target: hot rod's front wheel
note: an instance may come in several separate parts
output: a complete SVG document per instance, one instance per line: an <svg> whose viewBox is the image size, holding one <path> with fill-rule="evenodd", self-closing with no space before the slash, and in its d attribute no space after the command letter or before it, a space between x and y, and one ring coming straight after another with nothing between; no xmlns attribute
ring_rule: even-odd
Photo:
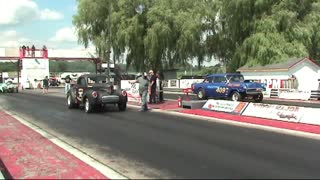
<svg viewBox="0 0 320 180"><path fill-rule="evenodd" d="M67 97L67 104L69 109L75 108L79 105L75 103L71 95L69 94Z"/></svg>

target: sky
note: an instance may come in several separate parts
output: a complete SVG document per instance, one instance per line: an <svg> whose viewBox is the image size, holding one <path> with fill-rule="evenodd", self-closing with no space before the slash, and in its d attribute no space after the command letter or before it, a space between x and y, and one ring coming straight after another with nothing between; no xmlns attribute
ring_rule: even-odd
<svg viewBox="0 0 320 180"><path fill-rule="evenodd" d="M33 44L37 48L41 48L44 44L49 49L84 49L84 45L78 44L77 39L72 22L73 17L77 12L77 0L0 0L0 48L14 47L18 48L23 45L31 47ZM212 63L206 63L203 65L212 65ZM196 66L196 60L192 63Z"/></svg>
<svg viewBox="0 0 320 180"><path fill-rule="evenodd" d="M72 22L72 16L77 13L77 0L0 0L0 48L11 47L19 47L23 45L31 47L34 44L36 48L45 45L49 48L56 49L84 49L82 45L78 44L77 39Z"/></svg>

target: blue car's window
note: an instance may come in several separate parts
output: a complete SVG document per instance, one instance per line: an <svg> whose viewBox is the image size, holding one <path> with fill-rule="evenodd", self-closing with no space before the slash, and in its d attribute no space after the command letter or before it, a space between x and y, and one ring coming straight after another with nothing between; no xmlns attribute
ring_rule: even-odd
<svg viewBox="0 0 320 180"><path fill-rule="evenodd" d="M213 83L213 77L208 77L202 82L209 83Z"/></svg>
<svg viewBox="0 0 320 180"><path fill-rule="evenodd" d="M243 75L228 75L227 78L229 81L230 82L243 82L244 80L244 79Z"/></svg>
<svg viewBox="0 0 320 180"><path fill-rule="evenodd" d="M217 77L215 77L214 80L215 84L216 83L226 82L226 78L221 76Z"/></svg>

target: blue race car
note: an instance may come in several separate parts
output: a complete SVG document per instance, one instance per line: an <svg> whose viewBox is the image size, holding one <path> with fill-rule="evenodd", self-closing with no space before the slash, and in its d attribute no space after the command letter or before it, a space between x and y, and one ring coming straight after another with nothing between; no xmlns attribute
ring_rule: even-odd
<svg viewBox="0 0 320 180"><path fill-rule="evenodd" d="M192 85L193 93L197 94L197 98L201 100L211 98L217 98L230 99L234 101L241 101L245 99L252 99L256 102L261 102L263 99L263 89L264 87L262 83L252 82L245 82L242 74L236 73L227 73L223 74L215 74L209 75L204 79L202 83L196 83Z"/></svg>

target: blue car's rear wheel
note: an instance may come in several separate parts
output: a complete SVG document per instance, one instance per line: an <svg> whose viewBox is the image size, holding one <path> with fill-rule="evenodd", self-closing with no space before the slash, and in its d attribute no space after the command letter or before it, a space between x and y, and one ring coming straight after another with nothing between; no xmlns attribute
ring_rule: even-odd
<svg viewBox="0 0 320 180"><path fill-rule="evenodd" d="M203 100L207 98L205 93L204 89L201 88L198 90L197 97L199 100Z"/></svg>

